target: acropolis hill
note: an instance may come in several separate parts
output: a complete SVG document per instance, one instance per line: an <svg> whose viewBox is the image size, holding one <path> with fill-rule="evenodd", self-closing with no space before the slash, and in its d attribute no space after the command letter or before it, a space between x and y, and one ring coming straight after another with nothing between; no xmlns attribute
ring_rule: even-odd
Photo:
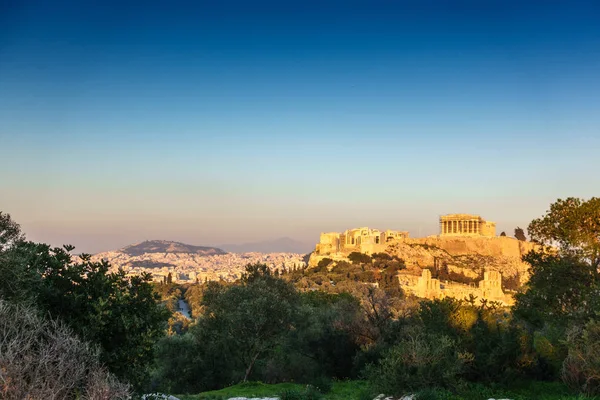
<svg viewBox="0 0 600 400"><path fill-rule="evenodd" d="M422 297L464 297L470 293L478 296L509 303L510 299L505 296L502 288L509 286L514 289L528 280L528 265L522 262L521 257L534 248L535 244L504 236L496 236L496 223L485 220L478 215L462 214L443 215L439 220L440 228L439 234L420 238L410 238L408 232L388 230L382 231L365 227L347 230L342 233L321 233L319 242L309 260L309 266L316 266L320 260L327 258L337 261L348 260L348 255L354 251L367 254L384 253L397 256L404 260L407 268L399 272L398 278L402 287ZM472 290L449 281L445 283L431 278L430 270L444 269L449 276L480 281ZM495 289L484 293L483 289L491 286Z"/></svg>

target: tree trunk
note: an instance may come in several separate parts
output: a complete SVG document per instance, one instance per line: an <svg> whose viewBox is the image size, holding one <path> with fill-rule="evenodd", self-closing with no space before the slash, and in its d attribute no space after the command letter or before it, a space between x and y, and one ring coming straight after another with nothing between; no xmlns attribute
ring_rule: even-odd
<svg viewBox="0 0 600 400"><path fill-rule="evenodd" d="M249 364L245 372L245 376L244 377L243 382L247 382L247 380L257 359L260 354L260 352L257 352Z"/></svg>

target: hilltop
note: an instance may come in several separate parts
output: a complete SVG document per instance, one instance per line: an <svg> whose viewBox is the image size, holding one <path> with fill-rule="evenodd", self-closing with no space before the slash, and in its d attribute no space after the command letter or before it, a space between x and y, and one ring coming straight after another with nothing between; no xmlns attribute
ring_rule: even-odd
<svg viewBox="0 0 600 400"><path fill-rule="evenodd" d="M512 300L512 293L529 280L529 265L521 260L524 255L535 248L536 244L503 236L494 236L493 227L484 234L443 234L420 238L409 238L406 232L382 231L366 228L349 230L341 234L335 233L326 233L321 235L321 239L310 257L309 266L314 268L326 264L329 270L344 271L353 275L351 270L346 271L352 253L365 255L364 261L369 269L376 269L373 264L378 264L382 254L403 261L404 267L397 271L396 277L402 289L421 297L431 298L450 297L465 298L470 294L510 304ZM377 276L383 271L373 271Z"/></svg>
<svg viewBox="0 0 600 400"><path fill-rule="evenodd" d="M182 253L202 255L220 255L227 254L227 252L217 247L199 246L191 245L178 242L161 240L151 240L129 245L117 251L132 256L139 256L144 254L159 253Z"/></svg>

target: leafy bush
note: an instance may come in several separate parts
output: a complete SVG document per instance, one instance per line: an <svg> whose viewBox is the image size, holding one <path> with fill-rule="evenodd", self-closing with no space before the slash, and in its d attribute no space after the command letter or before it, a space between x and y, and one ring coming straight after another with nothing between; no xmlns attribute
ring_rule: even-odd
<svg viewBox="0 0 600 400"><path fill-rule="evenodd" d="M367 376L377 390L386 394L401 395L405 392L428 387L453 387L459 382L459 376L463 371L466 357L458 352L455 341L446 335L426 334L416 332L403 339L396 345L392 347L376 365L367 368Z"/></svg>
<svg viewBox="0 0 600 400"><path fill-rule="evenodd" d="M279 395L279 400L321 400L323 397L322 393L314 386L308 384L303 390L293 389L289 389L282 391Z"/></svg>
<svg viewBox="0 0 600 400"><path fill-rule="evenodd" d="M303 395L301 391L296 389L287 389L283 391L279 394L279 396L280 400L303 400Z"/></svg>
<svg viewBox="0 0 600 400"><path fill-rule="evenodd" d="M0 300L0 398L7 400L36 399L78 399L99 400L128 399L130 395L129 386L121 383L105 370L98 360L98 351L81 341L65 326L57 322L41 320L34 309L16 305Z"/></svg>
<svg viewBox="0 0 600 400"><path fill-rule="evenodd" d="M348 259L353 263L355 264L360 263L369 264L373 261L372 260L371 256L368 255L363 253L357 252L353 252L348 255Z"/></svg>
<svg viewBox="0 0 600 400"><path fill-rule="evenodd" d="M314 386L320 393L325 394L329 393L332 389L333 384L331 380L331 379L328 378L324 376L318 376L317 378L313 379L311 387L312 386Z"/></svg>
<svg viewBox="0 0 600 400"><path fill-rule="evenodd" d="M562 375L564 382L573 388L577 389L588 395L596 395L600 394L600 322L592 321L585 326L583 330L573 330L568 337L568 354L563 364Z"/></svg>

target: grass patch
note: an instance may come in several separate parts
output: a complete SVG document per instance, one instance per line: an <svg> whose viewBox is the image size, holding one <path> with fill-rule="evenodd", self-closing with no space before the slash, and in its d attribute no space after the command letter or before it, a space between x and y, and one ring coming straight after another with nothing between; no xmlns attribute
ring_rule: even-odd
<svg viewBox="0 0 600 400"><path fill-rule="evenodd" d="M227 399L233 397L246 397L250 398L255 397L274 397L285 391L302 390L305 385L291 383L265 384L261 382L244 382L218 390L209 391L194 395L175 395L182 400L214 400Z"/></svg>
<svg viewBox="0 0 600 400"><path fill-rule="evenodd" d="M425 400L486 400L490 398L500 399L523 400L600 400L600 397L585 397L581 395L575 394L564 385L557 382L523 382L510 387L492 385L486 386L479 384L468 384L453 392L447 390L431 389L417 393ZM307 384L293 383L266 384L259 382L246 382L222 389L193 395L175 395L182 400L225 400L232 397L277 397L282 394L305 393ZM376 393L370 389L368 383L364 381L334 381L330 392L322 395L322 400L371 400L375 397Z"/></svg>
<svg viewBox="0 0 600 400"><path fill-rule="evenodd" d="M486 400L491 398L498 399L525 400L600 400L598 397L587 397L574 393L561 383L557 382L527 382L518 384L512 387L498 386L493 385L489 386L485 386L480 384L469 384L454 392L439 389L427 390L418 393L417 400Z"/></svg>
<svg viewBox="0 0 600 400"><path fill-rule="evenodd" d="M233 397L245 397L249 398L258 397L277 397L284 393L303 393L306 389L307 384L289 383L267 384L259 382L247 382L237 384L223 389L205 392L194 395L175 395L182 400L224 400ZM335 400L358 399L359 392L366 390L368 384L363 381L344 381L342 382L333 382L331 391L323 395L323 400Z"/></svg>

